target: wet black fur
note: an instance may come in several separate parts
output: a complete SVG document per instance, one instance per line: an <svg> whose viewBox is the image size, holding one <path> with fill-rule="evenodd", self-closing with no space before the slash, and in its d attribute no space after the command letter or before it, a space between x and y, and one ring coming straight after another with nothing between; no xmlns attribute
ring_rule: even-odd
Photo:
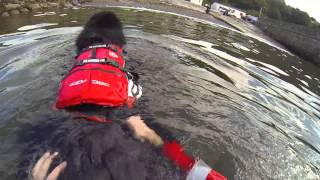
<svg viewBox="0 0 320 180"><path fill-rule="evenodd" d="M35 126L25 127L20 136L19 142L24 143L28 142L28 149L24 150L23 159L19 166L18 179L26 179L33 166L43 153L48 150L59 152L59 157L52 166L51 169L59 163L63 161L67 161L67 167L59 179L64 180L142 180L181 179L181 175L179 170L162 156L160 150L155 149L147 143L141 143L133 138L130 130L124 125L119 125L118 123L104 124L86 121L85 119L55 118L48 118L47 122L39 124Z"/></svg>
<svg viewBox="0 0 320 180"><path fill-rule="evenodd" d="M126 43L125 37L123 33L122 25L120 21L116 15L112 13L108 12L101 12L92 16L86 24L83 30L78 37L76 41L77 52L79 53L82 49L86 48L89 46L97 44L105 44L109 43L117 45L121 47L123 47Z"/></svg>

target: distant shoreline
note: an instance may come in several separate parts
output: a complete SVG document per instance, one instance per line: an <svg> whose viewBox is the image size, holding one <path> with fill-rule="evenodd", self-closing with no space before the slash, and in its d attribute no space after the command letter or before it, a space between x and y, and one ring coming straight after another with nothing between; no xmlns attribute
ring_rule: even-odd
<svg viewBox="0 0 320 180"><path fill-rule="evenodd" d="M287 50L286 47L281 44L269 36L267 36L264 32L254 25L229 17L225 17L216 13L211 12L210 14L205 14L205 7L195 5L183 0L122 0L107 0L109 1L101 0L91 0L93 1L81 4L82 7L100 7L121 6L125 6L150 9L163 11L173 13L184 15L196 18L227 27L228 28L239 31L246 34L257 37L269 42L282 49Z"/></svg>
<svg viewBox="0 0 320 180"><path fill-rule="evenodd" d="M201 12L183 7L178 6L174 4L169 3L165 0L159 1L149 0L151 1L135 0L137 1L131 0L127 1L117 0L110 0L106 1L100 0L92 0L92 2L87 2L80 5L83 7L99 7L122 6L126 6L140 8L144 8L157 10L164 11L172 13L175 13L192 17L207 21L230 28L235 29L235 28L224 22L210 15L204 13L204 12L205 11Z"/></svg>

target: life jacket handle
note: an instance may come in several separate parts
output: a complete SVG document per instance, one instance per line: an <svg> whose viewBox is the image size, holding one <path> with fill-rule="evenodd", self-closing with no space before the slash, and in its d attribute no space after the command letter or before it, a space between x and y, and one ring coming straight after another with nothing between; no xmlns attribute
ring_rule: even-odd
<svg viewBox="0 0 320 180"><path fill-rule="evenodd" d="M126 72L125 68L121 68L119 64L115 61L107 58L97 59L99 58L95 58L91 59L86 59L78 61L75 62L73 66L73 68L78 66L82 66L86 64L93 63L101 64L110 65L119 69L124 72Z"/></svg>
<svg viewBox="0 0 320 180"><path fill-rule="evenodd" d="M122 49L122 48L116 45L108 44L95 44L97 45L92 45L82 49L79 54L81 54L81 53L91 49L104 48L106 48L115 52L119 54L123 59L123 55L126 54L126 51ZM77 56L76 57L77 59Z"/></svg>

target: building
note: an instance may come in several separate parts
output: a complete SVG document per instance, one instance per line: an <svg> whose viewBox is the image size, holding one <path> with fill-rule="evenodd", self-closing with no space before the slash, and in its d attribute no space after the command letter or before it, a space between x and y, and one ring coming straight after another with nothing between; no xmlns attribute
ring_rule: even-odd
<svg viewBox="0 0 320 180"><path fill-rule="evenodd" d="M202 6L203 2L203 0L186 0L189 1L194 4Z"/></svg>
<svg viewBox="0 0 320 180"><path fill-rule="evenodd" d="M218 3L217 4L216 2L212 4L211 9L218 12L241 19L241 18L246 16L246 13L242 11L232 7L226 6L222 4Z"/></svg>

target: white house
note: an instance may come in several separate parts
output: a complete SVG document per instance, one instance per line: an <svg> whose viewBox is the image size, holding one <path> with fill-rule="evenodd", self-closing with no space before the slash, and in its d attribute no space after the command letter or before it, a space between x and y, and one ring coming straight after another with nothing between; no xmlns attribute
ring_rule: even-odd
<svg viewBox="0 0 320 180"><path fill-rule="evenodd" d="M198 5L202 6L203 2L203 0L190 0L190 2Z"/></svg>
<svg viewBox="0 0 320 180"><path fill-rule="evenodd" d="M215 11L223 13L227 11L228 13L228 15L233 16L237 18L241 19L241 17L246 16L246 13L242 11L232 7L226 6L222 4L218 3L217 4L216 2L212 4L211 9Z"/></svg>

